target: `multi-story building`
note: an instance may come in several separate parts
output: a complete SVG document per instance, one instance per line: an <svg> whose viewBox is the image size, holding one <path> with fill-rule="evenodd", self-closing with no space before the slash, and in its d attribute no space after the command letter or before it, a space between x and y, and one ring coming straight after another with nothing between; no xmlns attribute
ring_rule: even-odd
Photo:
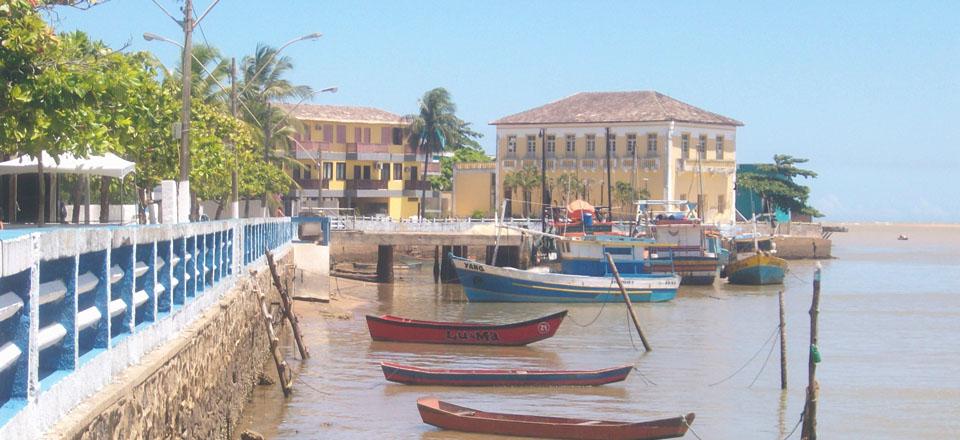
<svg viewBox="0 0 960 440"><path fill-rule="evenodd" d="M512 199L510 211L520 214L522 197L516 188L504 188L504 177L530 164L540 170L542 153L546 152L546 172L550 179L564 173L571 173L586 186L586 199L597 206L609 206L605 138L609 144L612 182L628 182L636 190L647 190L652 199L682 199L697 203L706 222L730 222L735 218L734 203L736 129L742 122L701 109L653 91L581 93L535 108L493 121L497 134L497 200ZM627 217L634 208L618 201L615 195L613 210ZM552 203L566 198L565 188L551 188ZM532 201L538 206L542 199L540 189L532 189ZM536 216L540 209L530 210Z"/></svg>
<svg viewBox="0 0 960 440"><path fill-rule="evenodd" d="M378 109L365 107L302 104L282 107L300 123L296 133L292 137L290 155L300 161L301 167L286 167L299 187L289 197L300 207L324 207L355 208L360 215L381 215L399 219L418 215L422 188L427 188L426 211L428 215L438 214L439 194L431 189L428 182L423 180L424 155L409 145L403 128L408 124L401 116ZM427 169L428 176L439 174L439 164L436 158L430 158Z"/></svg>

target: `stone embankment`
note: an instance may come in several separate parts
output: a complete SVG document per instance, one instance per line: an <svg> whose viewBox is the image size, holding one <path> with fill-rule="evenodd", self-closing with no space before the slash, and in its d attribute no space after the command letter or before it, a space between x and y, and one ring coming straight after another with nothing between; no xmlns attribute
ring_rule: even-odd
<svg viewBox="0 0 960 440"><path fill-rule="evenodd" d="M263 323L259 316L258 300L253 290L254 282L267 293L271 303L279 300L272 286L267 269L262 271L254 277L243 277L220 300L216 307L211 307L178 337L146 356L141 364L131 368L106 388L79 406L48 434L48 438L87 439L143 439L166 438L233 439L241 412L266 363L269 345ZM293 257L291 251L278 260L279 265L292 264Z"/></svg>

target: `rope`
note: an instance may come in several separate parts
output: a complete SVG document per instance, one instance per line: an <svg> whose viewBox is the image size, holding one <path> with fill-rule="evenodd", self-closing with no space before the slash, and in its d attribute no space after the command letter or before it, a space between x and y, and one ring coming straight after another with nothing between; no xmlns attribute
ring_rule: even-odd
<svg viewBox="0 0 960 440"><path fill-rule="evenodd" d="M642 380L648 384L656 386L658 384L657 383L653 381L646 376L635 366L633 366L633 370L637 372L637 373L641 378Z"/></svg>
<svg viewBox="0 0 960 440"><path fill-rule="evenodd" d="M723 383L730 379L739 373L757 357L771 340L773 339L779 329L779 325L774 327L774 330L753 356L749 359L739 368L731 374L723 379L717 382L709 384L710 387Z"/></svg>
<svg viewBox="0 0 960 440"><path fill-rule="evenodd" d="M798 421L790 432L783 440L788 440L796 431L803 421L805 413L806 408L805 407L803 412L802 410L800 417Z"/></svg>
<svg viewBox="0 0 960 440"><path fill-rule="evenodd" d="M703 440L693 428L687 420L685 416L686 415L682 416L681 417L681 418L684 424L688 429L694 436L695 437L700 440Z"/></svg>
<svg viewBox="0 0 960 440"><path fill-rule="evenodd" d="M752 387L756 382L764 370L768 363L768 362L772 355L774 348L778 345L775 343L770 344L770 348L762 366L748 388L752 388Z"/></svg>
<svg viewBox="0 0 960 440"><path fill-rule="evenodd" d="M574 319L572 315L568 315L569 319L576 325L582 328L588 327L595 323L600 316L603 312L608 301L603 301L601 308L597 314L590 322L585 325L581 324ZM612 286L614 281L611 277L611 285L607 292L612 291Z"/></svg>

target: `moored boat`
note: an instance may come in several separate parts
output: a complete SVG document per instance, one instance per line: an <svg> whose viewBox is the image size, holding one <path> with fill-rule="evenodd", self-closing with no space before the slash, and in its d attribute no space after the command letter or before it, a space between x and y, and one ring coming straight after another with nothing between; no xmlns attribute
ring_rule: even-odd
<svg viewBox="0 0 960 440"><path fill-rule="evenodd" d="M548 316L516 323L501 324L425 321L387 315L377 316L367 315L366 319L371 338L377 341L472 345L518 346L527 344L551 337L555 334L567 312L566 310Z"/></svg>
<svg viewBox="0 0 960 440"><path fill-rule="evenodd" d="M732 261L726 266L725 271L729 282L735 284L754 285L782 284L787 268L787 263L784 259L774 256L775 250L772 240L768 237L761 238L754 234L750 236L743 236L734 240Z"/></svg>
<svg viewBox="0 0 960 440"><path fill-rule="evenodd" d="M499 267L488 265L451 255L452 260L465 293L469 301L480 302L624 302L623 297L613 277L588 276L549 272L543 268L536 270L523 270L507 267ZM632 302L656 302L669 301L675 297L680 280L678 276L671 274L628 275L621 277L625 288Z"/></svg>
<svg viewBox="0 0 960 440"><path fill-rule="evenodd" d="M641 422L625 422L501 413L481 411L441 401L435 398L421 398L416 402L423 422L444 429L468 432L540 438L603 440L647 440L683 437L696 416L692 413L678 417Z"/></svg>
<svg viewBox="0 0 960 440"><path fill-rule="evenodd" d="M429 369L388 362L381 362L381 367L386 380L411 385L477 386L592 386L624 381L634 367L629 365L597 370L537 370L515 369Z"/></svg>

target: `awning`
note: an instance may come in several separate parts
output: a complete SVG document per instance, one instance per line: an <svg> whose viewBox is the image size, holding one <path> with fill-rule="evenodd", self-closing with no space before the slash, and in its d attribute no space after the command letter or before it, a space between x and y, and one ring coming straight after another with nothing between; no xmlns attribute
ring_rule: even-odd
<svg viewBox="0 0 960 440"><path fill-rule="evenodd" d="M60 155L57 161L47 153L42 152L44 172L66 174L96 175L117 178L122 178L135 170L135 163L127 161L111 153L100 156L92 155L86 158L80 158L68 153ZM0 175L37 173L38 167L37 160L27 155L23 155L17 158L0 163Z"/></svg>

